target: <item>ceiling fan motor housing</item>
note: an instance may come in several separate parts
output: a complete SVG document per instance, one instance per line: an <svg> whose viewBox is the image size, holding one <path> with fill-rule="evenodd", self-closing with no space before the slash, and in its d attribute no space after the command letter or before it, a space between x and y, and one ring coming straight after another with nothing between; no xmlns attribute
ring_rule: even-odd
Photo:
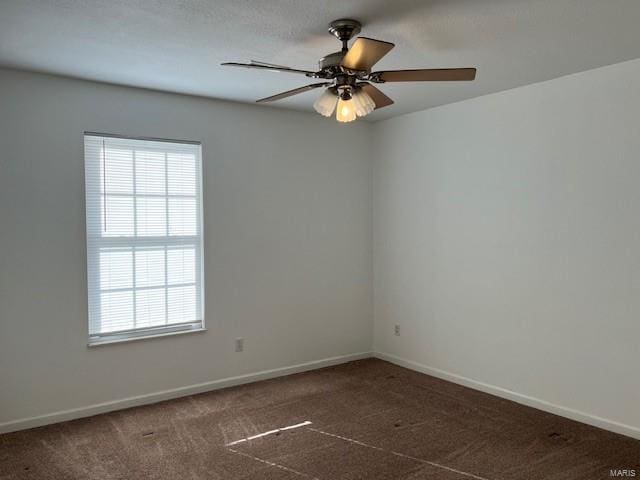
<svg viewBox="0 0 640 480"><path fill-rule="evenodd" d="M328 55L319 60L319 69L322 70L328 69L332 67L338 69L343 58L346 53L342 51L338 51L340 52L335 52Z"/></svg>

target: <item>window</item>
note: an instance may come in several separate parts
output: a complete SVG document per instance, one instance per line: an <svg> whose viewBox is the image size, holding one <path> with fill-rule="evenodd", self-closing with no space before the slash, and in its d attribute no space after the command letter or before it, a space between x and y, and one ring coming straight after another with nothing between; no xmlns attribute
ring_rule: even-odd
<svg viewBox="0 0 640 480"><path fill-rule="evenodd" d="M85 133L85 156L89 330L89 345L203 329L203 300L201 146L195 143L171 141L132 139L98 134Z"/></svg>

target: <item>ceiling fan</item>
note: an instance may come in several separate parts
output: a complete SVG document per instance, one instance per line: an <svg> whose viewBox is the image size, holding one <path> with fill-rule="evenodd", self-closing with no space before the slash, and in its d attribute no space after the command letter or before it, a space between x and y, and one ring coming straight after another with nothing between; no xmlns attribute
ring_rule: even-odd
<svg viewBox="0 0 640 480"><path fill-rule="evenodd" d="M326 80L320 83L314 83L257 100L258 103L272 102L298 94L319 88L325 88L314 104L315 111L328 118L336 110L336 119L340 122L349 122L369 114L375 109L395 103L371 83L426 81L470 81L475 79L476 68L394 70L371 72L372 67L394 47L393 43L359 36L349 49L348 41L361 30L361 25L358 21L350 19L340 19L330 23L328 31L342 42L341 51L330 54L319 60L319 71L301 70L252 60L249 64L232 62L222 63L223 66L229 66L301 74L308 77Z"/></svg>

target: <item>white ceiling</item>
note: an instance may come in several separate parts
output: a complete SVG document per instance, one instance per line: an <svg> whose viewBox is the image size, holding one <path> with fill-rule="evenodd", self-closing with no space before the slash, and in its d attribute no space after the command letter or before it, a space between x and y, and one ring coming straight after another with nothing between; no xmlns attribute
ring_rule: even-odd
<svg viewBox="0 0 640 480"><path fill-rule="evenodd" d="M368 118L377 120L593 68L640 57L640 0L261 0L0 0L0 65L122 84L247 102L312 82L304 76L219 67L220 62L257 60L314 70L320 57L340 49L337 40L326 33L327 24L334 19L350 16L363 22L362 35L393 42L397 45L375 69L478 67L476 82L386 84L379 87L397 103L375 112ZM309 111L318 91L305 93L273 105Z"/></svg>

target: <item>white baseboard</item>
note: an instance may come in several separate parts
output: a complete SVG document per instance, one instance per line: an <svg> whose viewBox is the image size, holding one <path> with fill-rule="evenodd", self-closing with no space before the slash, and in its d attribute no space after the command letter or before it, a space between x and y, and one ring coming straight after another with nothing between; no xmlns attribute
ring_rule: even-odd
<svg viewBox="0 0 640 480"><path fill-rule="evenodd" d="M544 411L630 437L640 440L640 428L628 425L558 405L536 398L521 394L499 387L485 383L425 365L390 354L382 352L374 352L373 357L388 361L397 365L477 390L503 398Z"/></svg>
<svg viewBox="0 0 640 480"><path fill-rule="evenodd" d="M104 413L158 402L224 388L288 375L367 358L374 357L423 373L541 410L607 430L634 438L640 439L640 428L635 427L558 405L542 400L431 367L384 352L362 352L313 361L300 364L231 377L123 399L27 418L0 423L0 434L42 426Z"/></svg>
<svg viewBox="0 0 640 480"><path fill-rule="evenodd" d="M143 395L131 397L43 415L0 423L0 433L6 433L91 416L112 411L153 403L243 384L279 377L371 357L371 352L357 353L327 358L284 367L216 380Z"/></svg>

